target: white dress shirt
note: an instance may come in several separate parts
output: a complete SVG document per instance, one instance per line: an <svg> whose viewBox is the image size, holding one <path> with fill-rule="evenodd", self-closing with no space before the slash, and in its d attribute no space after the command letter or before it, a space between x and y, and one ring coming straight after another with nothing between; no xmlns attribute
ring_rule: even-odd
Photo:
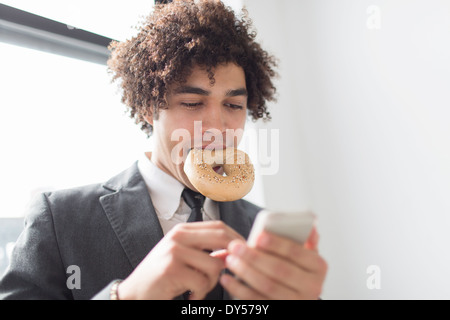
<svg viewBox="0 0 450 320"><path fill-rule="evenodd" d="M166 234L176 225L180 223L186 223L190 215L191 211L190 207L184 201L181 196L185 186L177 180L159 168L144 154L138 161L138 168L147 186L154 207L164 233ZM218 204L207 197L202 210L204 221L220 220L220 216Z"/></svg>

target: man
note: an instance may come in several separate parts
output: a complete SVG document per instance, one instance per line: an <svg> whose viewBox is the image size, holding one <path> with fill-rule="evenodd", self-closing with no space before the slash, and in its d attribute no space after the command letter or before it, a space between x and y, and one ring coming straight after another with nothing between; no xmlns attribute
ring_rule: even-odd
<svg viewBox="0 0 450 320"><path fill-rule="evenodd" d="M239 135L227 142L226 132L230 130L238 132L244 129L247 116L251 115L253 119L270 118L265 103L273 98L275 90L271 80L274 76L274 59L258 46L246 18L238 19L232 11L217 1L176 1L165 6L158 6L141 28L139 34L131 40L111 45L112 55L108 63L114 79L119 80L123 93L123 101L129 108L130 114L146 133L154 137L154 150L129 169L104 184L42 194L30 207L25 228L14 249L11 265L0 282L0 297L12 299L223 299L318 299L326 273L326 263L317 252L318 238L315 229L305 247L269 233L260 234L255 248L248 247L245 241L259 208L243 200L221 204L206 198L202 208L202 222L186 223L192 210L186 194L196 190L185 175L182 161L174 161L175 150L182 144L181 152L201 143L202 148L211 145L215 148L234 147L239 143ZM188 133L191 138L180 141L172 138L178 129ZM213 132L223 134L223 143L210 139ZM201 123L200 141L196 141L195 122ZM75 272L79 272L79 279L74 279Z"/></svg>

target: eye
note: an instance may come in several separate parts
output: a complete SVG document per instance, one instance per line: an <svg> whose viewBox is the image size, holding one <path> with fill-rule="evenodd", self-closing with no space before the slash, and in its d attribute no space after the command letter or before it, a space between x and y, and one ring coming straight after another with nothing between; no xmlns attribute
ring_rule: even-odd
<svg viewBox="0 0 450 320"><path fill-rule="evenodd" d="M202 103L201 102L197 103L186 103L182 102L181 105L187 108L192 109L196 108L202 105Z"/></svg>
<svg viewBox="0 0 450 320"><path fill-rule="evenodd" d="M244 108L243 106L234 104L226 104L224 105L234 110L243 110Z"/></svg>

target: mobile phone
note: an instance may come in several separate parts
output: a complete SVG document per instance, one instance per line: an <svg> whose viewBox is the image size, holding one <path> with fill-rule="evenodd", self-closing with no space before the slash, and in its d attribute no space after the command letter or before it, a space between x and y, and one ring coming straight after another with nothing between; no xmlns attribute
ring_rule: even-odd
<svg viewBox="0 0 450 320"><path fill-rule="evenodd" d="M259 234L263 231L267 231L283 237L288 238L302 244L306 242L312 230L316 217L315 213L309 212L290 212L276 211L262 210L257 216L253 225L247 242L249 246L254 247L256 246L256 240Z"/></svg>

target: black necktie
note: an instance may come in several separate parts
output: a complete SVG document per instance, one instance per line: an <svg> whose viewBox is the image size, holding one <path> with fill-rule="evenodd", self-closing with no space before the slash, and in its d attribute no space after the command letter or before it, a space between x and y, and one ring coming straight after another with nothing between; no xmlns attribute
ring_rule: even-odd
<svg viewBox="0 0 450 320"><path fill-rule="evenodd" d="M202 211L203 205L205 201L205 197L199 193L195 192L188 188L185 188L182 194L182 196L187 205L191 208L191 213L189 218L187 222L199 222L203 221L203 216ZM214 289L206 296L205 300L223 300L223 290L219 282ZM189 293L186 293L182 296L187 300L189 296Z"/></svg>
<svg viewBox="0 0 450 320"><path fill-rule="evenodd" d="M205 196L204 196L199 193L192 191L191 189L185 188L182 194L182 196L187 205L191 208L191 213L187 222L189 223L192 222L199 222L203 221L202 209L205 200Z"/></svg>

